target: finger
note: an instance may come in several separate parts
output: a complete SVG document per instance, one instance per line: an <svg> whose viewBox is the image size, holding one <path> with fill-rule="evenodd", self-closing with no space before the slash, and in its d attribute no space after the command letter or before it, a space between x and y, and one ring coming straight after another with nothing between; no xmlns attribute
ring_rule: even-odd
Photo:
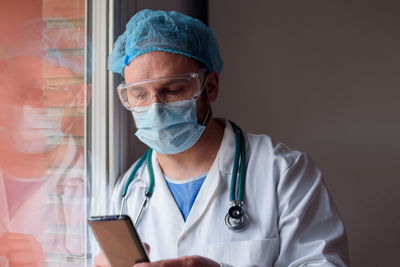
<svg viewBox="0 0 400 267"><path fill-rule="evenodd" d="M41 264L24 264L12 265L9 267L45 267L45 263Z"/></svg>
<svg viewBox="0 0 400 267"><path fill-rule="evenodd" d="M93 267L109 267L111 266L108 261L104 254L101 251L99 254L95 256L93 263Z"/></svg>
<svg viewBox="0 0 400 267"><path fill-rule="evenodd" d="M150 253L150 245L145 242L143 242L143 244L148 254Z"/></svg>
<svg viewBox="0 0 400 267"><path fill-rule="evenodd" d="M7 254L11 253L14 251L32 251L38 254L43 254L43 251L41 243L32 238L31 238L24 239L6 239L5 242L0 242L0 253Z"/></svg>
<svg viewBox="0 0 400 267"><path fill-rule="evenodd" d="M150 263L139 263L134 265L134 267L173 267L189 266L191 265L184 265L181 257L176 259L174 259L162 260Z"/></svg>
<svg viewBox="0 0 400 267"><path fill-rule="evenodd" d="M150 263L141 263L133 266L136 267L195 267L199 266L204 267L218 267L221 265L216 262L210 259L195 255L193 256L183 256L179 258L159 261Z"/></svg>
<svg viewBox="0 0 400 267"><path fill-rule="evenodd" d="M6 232L0 239L3 240L35 240L35 238L31 235L24 234L20 233L10 232Z"/></svg>
<svg viewBox="0 0 400 267"><path fill-rule="evenodd" d="M8 255L9 262L11 266L18 265L24 265L43 266L44 264L45 258L43 254L38 254L32 251L19 251L17 252L13 252Z"/></svg>
<svg viewBox="0 0 400 267"><path fill-rule="evenodd" d="M4 243L4 247L5 253L3 254L7 254L13 251L26 251L33 250L34 244L33 246L31 241L30 241L15 239L13 240L8 240L7 243Z"/></svg>
<svg viewBox="0 0 400 267"><path fill-rule="evenodd" d="M13 240L7 240L7 242L0 242L0 254L7 255L14 252L23 251L30 251L34 252L38 254L43 254L43 251L42 246L38 241L34 240L23 240L15 239Z"/></svg>

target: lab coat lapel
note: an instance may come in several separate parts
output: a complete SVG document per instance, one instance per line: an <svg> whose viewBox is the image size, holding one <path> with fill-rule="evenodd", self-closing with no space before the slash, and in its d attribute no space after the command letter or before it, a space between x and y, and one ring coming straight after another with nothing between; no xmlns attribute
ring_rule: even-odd
<svg viewBox="0 0 400 267"><path fill-rule="evenodd" d="M218 160L215 160L201 188L194 202L186 222L183 230L182 235L192 227L201 217L205 213L215 196L221 180L221 176L219 171Z"/></svg>
<svg viewBox="0 0 400 267"><path fill-rule="evenodd" d="M158 161L156 156L156 152L152 152L152 161L154 173L155 180L154 191L150 201L153 208L155 208L159 216L159 218L163 218L163 220L168 219L179 225L179 228L182 228L184 223L183 217L167 185L162 172L159 166ZM145 175L149 176L148 175L147 170Z"/></svg>
<svg viewBox="0 0 400 267"><path fill-rule="evenodd" d="M225 127L224 134L218 154L198 194L185 224L183 234L191 228L197 221L201 219L204 213L205 213L212 203L222 182L226 182L227 181L222 181L222 177L221 173L231 172L231 167L232 169L235 150L235 140L233 131L228 121L225 121ZM228 199L225 201L229 201Z"/></svg>

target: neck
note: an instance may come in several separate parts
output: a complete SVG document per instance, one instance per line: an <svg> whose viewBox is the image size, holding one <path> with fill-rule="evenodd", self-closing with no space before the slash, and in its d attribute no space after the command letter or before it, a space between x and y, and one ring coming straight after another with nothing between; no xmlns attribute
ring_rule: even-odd
<svg viewBox="0 0 400 267"><path fill-rule="evenodd" d="M221 145L224 129L223 125L222 125L213 118L211 116L202 135L196 144L187 150L177 154L170 155L157 153L157 158L161 169L166 176L175 179L186 179L203 174L209 171L217 155L220 145Z"/></svg>

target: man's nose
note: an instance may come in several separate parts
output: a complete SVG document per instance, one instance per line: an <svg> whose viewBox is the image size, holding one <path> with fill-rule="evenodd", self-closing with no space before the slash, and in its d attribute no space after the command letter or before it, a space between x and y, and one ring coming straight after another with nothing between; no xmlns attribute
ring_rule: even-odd
<svg viewBox="0 0 400 267"><path fill-rule="evenodd" d="M159 103L163 103L161 98L156 92L154 95L153 93L150 97L150 104Z"/></svg>

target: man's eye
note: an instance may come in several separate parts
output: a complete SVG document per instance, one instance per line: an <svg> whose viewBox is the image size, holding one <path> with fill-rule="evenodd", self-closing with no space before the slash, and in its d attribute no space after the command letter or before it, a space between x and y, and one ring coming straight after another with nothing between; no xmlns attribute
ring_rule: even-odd
<svg viewBox="0 0 400 267"><path fill-rule="evenodd" d="M142 99L146 97L143 95L138 95L134 97L137 99Z"/></svg>
<svg viewBox="0 0 400 267"><path fill-rule="evenodd" d="M186 86L185 86L181 84L177 84L175 85L169 86L165 88L164 87L163 93L170 95L178 95L183 93L187 90Z"/></svg>
<svg viewBox="0 0 400 267"><path fill-rule="evenodd" d="M183 92L184 92L184 88L182 87L178 87L180 88L174 88L166 90L166 93L171 95L175 95L180 94Z"/></svg>
<svg viewBox="0 0 400 267"><path fill-rule="evenodd" d="M129 96L135 98L139 99L144 98L147 96L147 92L144 90L130 90L129 92Z"/></svg>

